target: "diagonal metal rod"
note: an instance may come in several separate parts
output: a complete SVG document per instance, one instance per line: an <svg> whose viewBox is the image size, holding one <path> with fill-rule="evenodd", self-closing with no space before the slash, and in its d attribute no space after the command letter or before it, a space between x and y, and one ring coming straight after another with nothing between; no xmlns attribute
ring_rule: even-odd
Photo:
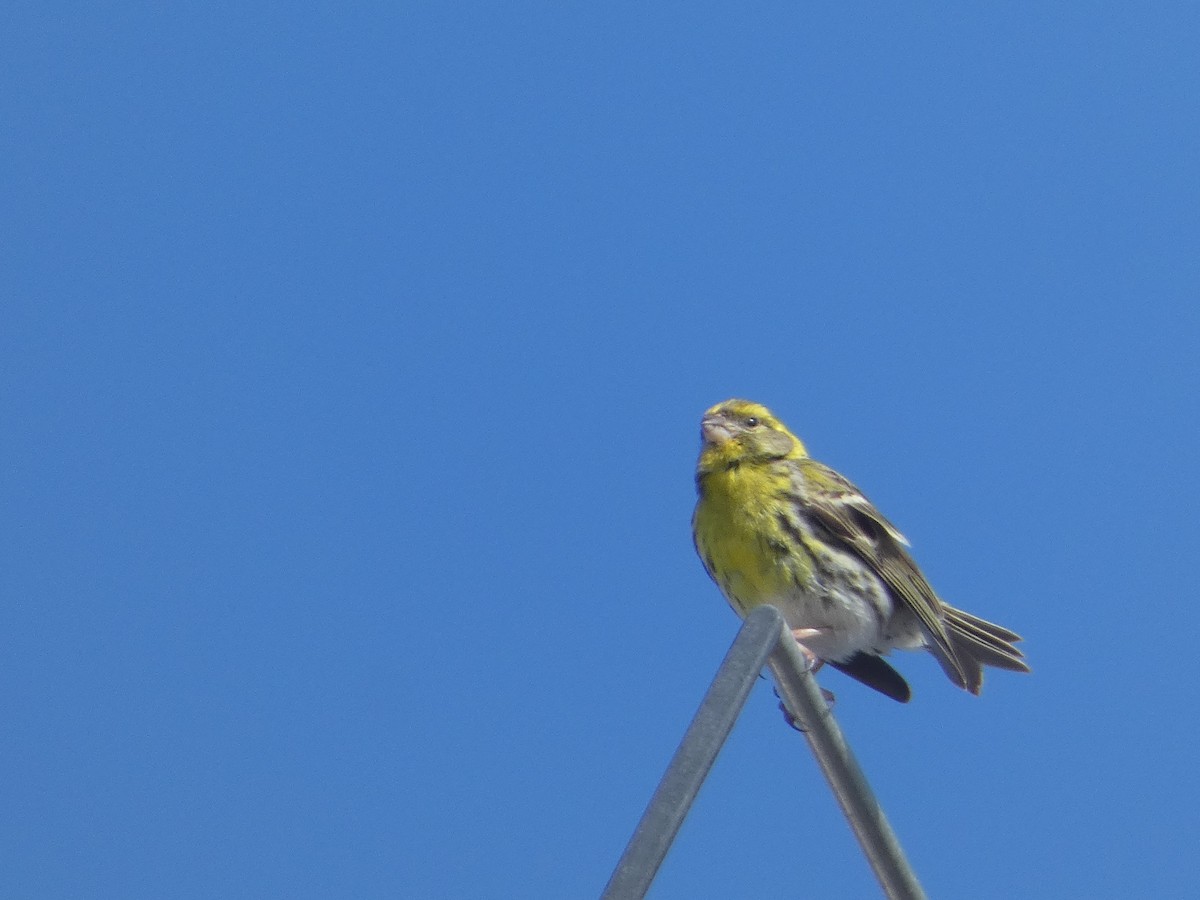
<svg viewBox="0 0 1200 900"><path fill-rule="evenodd" d="M891 900L925 900L925 895L864 774L858 764L808 668L808 663L795 640L785 629L767 661L782 698L805 737L887 897Z"/></svg>
<svg viewBox="0 0 1200 900"><path fill-rule="evenodd" d="M875 798L810 673L806 659L787 630L782 614L773 606L760 606L750 613L725 658L602 894L602 900L639 900L644 897L747 698L764 662L769 664L785 704L802 730L889 900L924 900L925 896Z"/></svg>
<svg viewBox="0 0 1200 900"><path fill-rule="evenodd" d="M725 657L620 859L602 895L602 900L640 900L647 892L698 792L728 736L769 654L779 641L783 619L772 606L773 615L751 615L743 625Z"/></svg>

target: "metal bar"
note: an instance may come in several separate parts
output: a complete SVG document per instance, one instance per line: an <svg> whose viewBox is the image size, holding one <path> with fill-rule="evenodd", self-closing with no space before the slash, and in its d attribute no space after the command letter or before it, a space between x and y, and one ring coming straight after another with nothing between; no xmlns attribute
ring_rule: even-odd
<svg viewBox="0 0 1200 900"><path fill-rule="evenodd" d="M721 665L604 890L601 900L641 900L646 894L765 663L770 667L786 706L806 738L887 897L891 900L925 900L925 895L875 797L810 672L808 662L787 628L781 612L766 604L751 611Z"/></svg>
<svg viewBox="0 0 1200 900"><path fill-rule="evenodd" d="M780 641L784 626L783 616L773 607L761 606L748 616L722 663L621 857L602 895L602 900L639 900L645 896L700 788L733 726L768 656Z"/></svg>
<svg viewBox="0 0 1200 900"><path fill-rule="evenodd" d="M887 897L893 900L925 900L925 895L899 843L809 670L808 664L796 641L785 631L786 639L777 642L768 662L784 702L802 730Z"/></svg>

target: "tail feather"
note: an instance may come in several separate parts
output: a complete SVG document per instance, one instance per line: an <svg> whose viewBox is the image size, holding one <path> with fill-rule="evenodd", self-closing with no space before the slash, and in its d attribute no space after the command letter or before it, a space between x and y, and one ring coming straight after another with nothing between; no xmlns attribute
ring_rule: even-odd
<svg viewBox="0 0 1200 900"><path fill-rule="evenodd" d="M965 625L970 625L1002 641L1009 642L1018 642L1022 640L1021 636L1006 628L973 615L967 612L948 605L943 602L943 609L947 617Z"/></svg>
<svg viewBox="0 0 1200 900"><path fill-rule="evenodd" d="M974 694L978 694L982 685L983 676L982 667L986 665L1011 671L1028 672L1029 668L1022 653L1012 644L1022 639L1016 633L943 603L943 611L950 641L965 683L961 685ZM952 680L959 681L951 675Z"/></svg>
<svg viewBox="0 0 1200 900"><path fill-rule="evenodd" d="M904 678L881 657L863 652L859 652L843 662L829 660L828 664L885 695L902 703L907 703L911 698L911 690Z"/></svg>

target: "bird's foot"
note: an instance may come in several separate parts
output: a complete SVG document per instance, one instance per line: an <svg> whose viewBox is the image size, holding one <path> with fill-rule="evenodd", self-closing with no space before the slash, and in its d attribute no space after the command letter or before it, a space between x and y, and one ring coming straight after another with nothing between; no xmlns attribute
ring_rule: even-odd
<svg viewBox="0 0 1200 900"><path fill-rule="evenodd" d="M780 698L779 708L787 724L794 729L802 733L808 731L800 723L787 707L786 703ZM832 709L836 701L835 695L830 691L823 688L819 688L823 699L826 704L828 709ZM778 689L775 689L775 694L778 699L779 697Z"/></svg>
<svg viewBox="0 0 1200 900"><path fill-rule="evenodd" d="M822 635L826 629L812 628L796 628L791 631L801 652L805 659L809 673L816 673L825 662L818 657L804 644L804 640Z"/></svg>
<svg viewBox="0 0 1200 900"><path fill-rule="evenodd" d="M823 635L829 629L815 628L794 628L791 632L805 661L807 671L811 674L815 674L823 666L824 661L815 655L805 644L806 640ZM792 714L781 699L779 707L785 719L792 728L802 732L806 730ZM824 700L828 707L832 708L836 698L833 693L818 686ZM779 697L777 688L775 696Z"/></svg>

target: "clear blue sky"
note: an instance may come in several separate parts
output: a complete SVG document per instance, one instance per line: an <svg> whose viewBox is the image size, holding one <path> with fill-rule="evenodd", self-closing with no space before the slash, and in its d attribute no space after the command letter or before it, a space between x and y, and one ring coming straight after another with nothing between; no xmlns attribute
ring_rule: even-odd
<svg viewBox="0 0 1200 900"><path fill-rule="evenodd" d="M2 528L0 896L19 898L585 898L599 893L738 624L694 557L689 531L700 412L731 395L766 402L905 531L930 579L950 601L1024 633L1033 675L991 674L980 699L953 688L925 653L895 659L916 693L905 708L828 671L838 715L931 897L1180 897L1197 892L1197 396L1200 391L1200 14L1194 4L867 5L665 3L132 4L16 3L2 15L0 117ZM765 681L755 692L654 887L654 898L873 897L873 881L799 736L784 726Z"/></svg>

